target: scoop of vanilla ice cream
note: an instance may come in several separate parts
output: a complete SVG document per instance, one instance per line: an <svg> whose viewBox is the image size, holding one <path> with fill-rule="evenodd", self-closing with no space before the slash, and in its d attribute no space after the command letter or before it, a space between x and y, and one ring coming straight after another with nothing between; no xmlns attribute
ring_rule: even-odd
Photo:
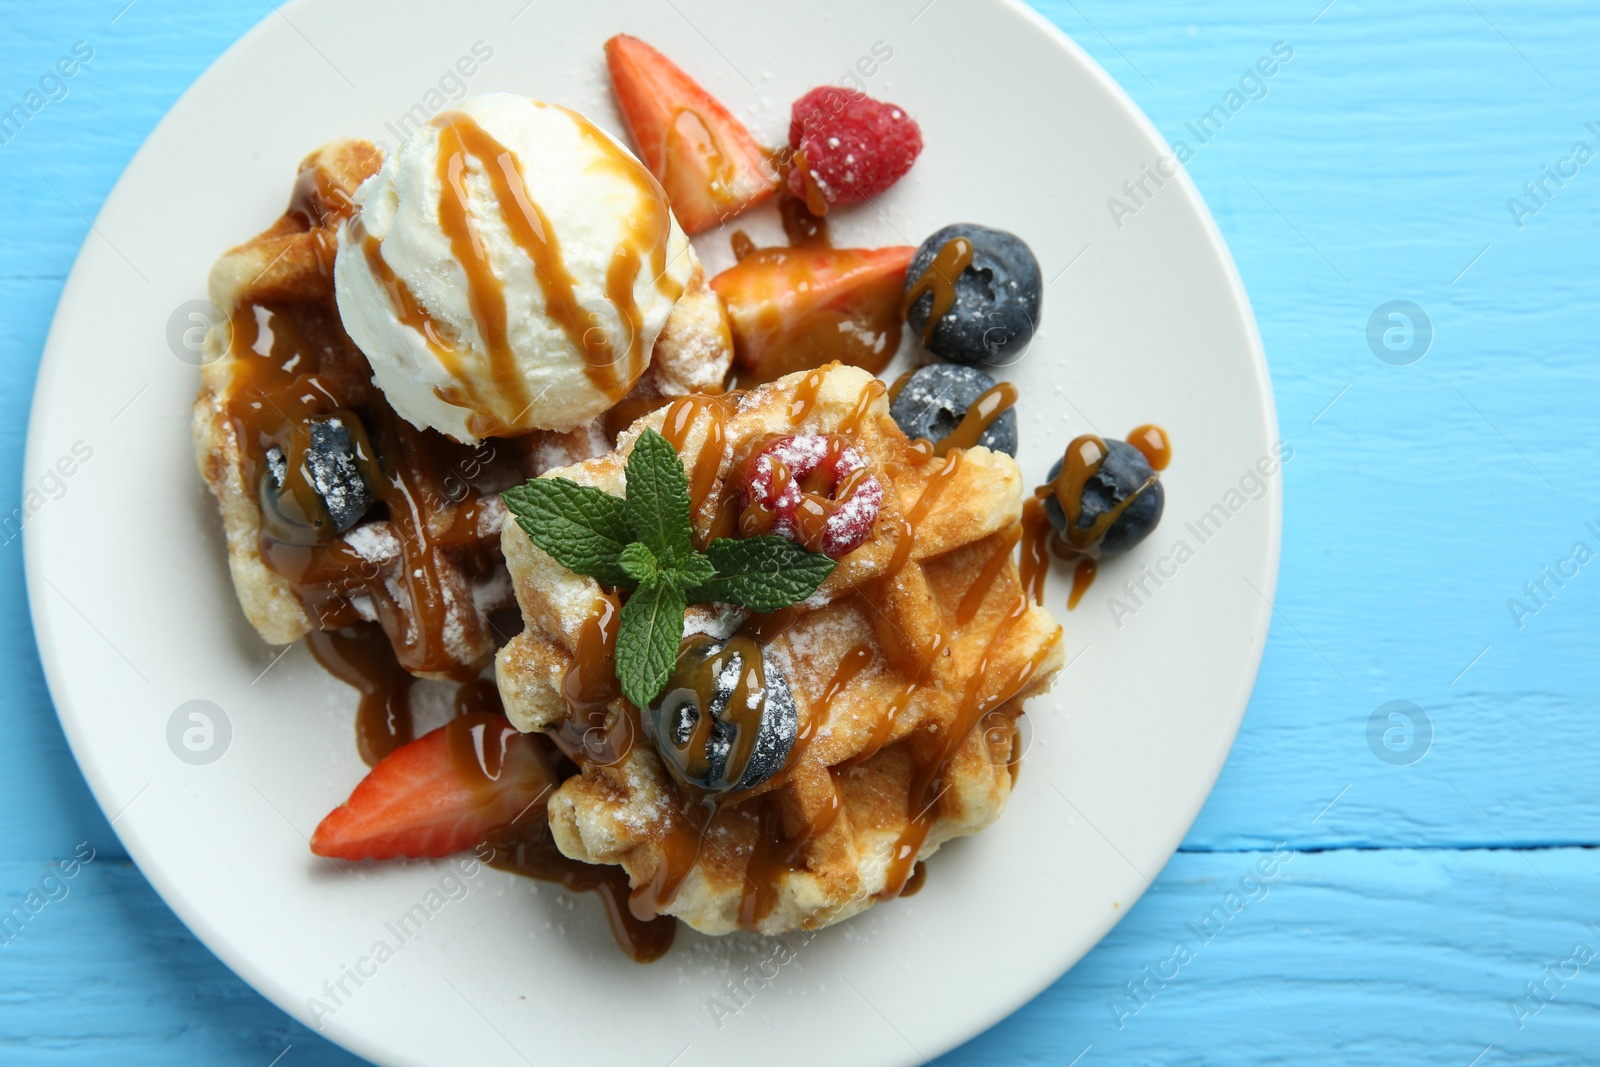
<svg viewBox="0 0 1600 1067"><path fill-rule="evenodd" d="M354 195L357 211L341 230L334 272L339 313L345 329L371 362L375 382L401 417L465 442L544 429L566 431L586 423L618 401L648 366L652 347L698 262L657 181L624 146L573 111L512 94L492 94L464 100L413 134Z"/></svg>

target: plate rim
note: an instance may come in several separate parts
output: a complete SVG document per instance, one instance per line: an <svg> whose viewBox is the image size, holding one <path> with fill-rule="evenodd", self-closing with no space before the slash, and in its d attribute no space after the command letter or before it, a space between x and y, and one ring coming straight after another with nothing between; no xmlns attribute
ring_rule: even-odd
<svg viewBox="0 0 1600 1067"><path fill-rule="evenodd" d="M374 1063L420 1063L399 1047L383 1046L332 1018L321 1029L312 1022L298 993L282 984L202 918L133 828L119 829L113 822L110 827L147 882L192 934L234 973L291 1018L339 1046ZM169 106L124 166L86 232L53 312L31 398L23 459L24 470L33 469L44 448L43 397L55 390L65 342L62 338L63 309L75 305L76 291L87 284L85 258L89 242L107 211L115 207L128 176L179 112L191 106L274 14L269 11L229 44ZM39 525L31 524L23 529L24 576L30 623L52 706L78 768L108 823L114 817L106 772L80 730L81 724L67 701L60 641L42 622L42 569ZM1263 568L1266 584L1253 622L1260 637L1246 653L1249 687L1227 722L1226 743L1213 764L1204 795L1170 841L1164 843L1158 879L1206 804L1228 759L1257 683L1270 630L1282 555L1284 478L1280 469L1270 479L1275 487L1264 515L1266 540ZM1230 250L1207 203L1184 166L1178 165L1179 186L1196 215L1242 327L1268 441L1282 441L1270 371L1250 297ZM1123 86L1062 28L1022 0L988 0L1012 11L1098 83L1130 126L1162 152L1172 156L1171 145ZM1132 910L1152 885L1136 881L1123 906L1098 921L1094 939L1062 966L1045 968L1042 979L1017 983L1015 995L1003 999L1004 1009L974 1017L932 1054L936 1057L970 1041L1009 1018L1082 961ZM290 10L312 8L330 0L288 0ZM921 1062L913 1055L899 1062Z"/></svg>

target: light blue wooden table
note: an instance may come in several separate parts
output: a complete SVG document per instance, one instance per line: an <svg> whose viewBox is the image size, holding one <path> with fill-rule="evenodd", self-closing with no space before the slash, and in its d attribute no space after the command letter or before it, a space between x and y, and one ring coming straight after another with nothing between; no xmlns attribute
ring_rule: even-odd
<svg viewBox="0 0 1600 1067"><path fill-rule="evenodd" d="M1577 0L1313 0L1260 4L1048 0L1039 5L1126 86L1170 141L1197 149L1188 167L1218 219L1252 296L1271 363L1283 434L1296 450L1286 469L1284 561L1276 616L1255 696L1226 770L1183 848L1126 920L1080 965L1024 1010L945 1059L946 1064L1563 1064L1600 1062L1600 664L1594 636L1600 609L1600 479L1592 456L1600 396L1600 159L1600 7ZM0 631L5 740L0 771L0 913L39 891L49 902L0 944L0 1063L350 1064L354 1059L292 1022L228 971L175 919L128 860L70 758L43 684L27 616L19 542L0 532ZM5 0L0 5L0 105L9 107L80 40L94 56L0 153L0 511L10 511L39 473L20 469L31 387L51 314L89 222L138 144L192 79L271 7L237 0ZM1240 106L1204 144L1188 128L1236 89ZM1278 41L1294 55L1262 89L1243 77ZM1391 301L1411 301L1416 333L1376 312ZM94 857L65 882L45 877L76 852ZM1411 702L1410 720L1390 720L1389 701Z"/></svg>

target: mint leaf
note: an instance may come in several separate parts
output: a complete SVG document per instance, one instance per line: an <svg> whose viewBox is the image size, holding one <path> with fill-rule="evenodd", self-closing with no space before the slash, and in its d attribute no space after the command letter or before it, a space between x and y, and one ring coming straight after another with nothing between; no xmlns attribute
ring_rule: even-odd
<svg viewBox="0 0 1600 1067"><path fill-rule="evenodd" d="M660 564L653 553L641 542L632 542L626 546L618 556L618 562L622 569L634 580L643 584L653 584L661 580Z"/></svg>
<svg viewBox="0 0 1600 1067"><path fill-rule="evenodd" d="M664 570L662 579L674 582L681 589L687 590L695 588L712 579L717 573L716 567L708 557L699 553L689 553L688 555L674 560L670 570Z"/></svg>
<svg viewBox="0 0 1600 1067"><path fill-rule="evenodd" d="M530 540L567 568L614 587L631 588L634 579L618 564L619 553L634 539L628 520L625 500L563 478L536 478L502 493L502 499Z"/></svg>
<svg viewBox="0 0 1600 1067"><path fill-rule="evenodd" d="M716 568L716 575L688 590L689 602L718 601L735 604L762 613L776 611L810 597L835 568L835 561L823 554L810 552L795 543L774 535L750 538L715 540L707 547L706 556Z"/></svg>
<svg viewBox="0 0 1600 1067"><path fill-rule="evenodd" d="M622 606L615 656L617 674L624 696L640 709L647 708L669 681L675 665L682 635L686 602L683 592L670 581L643 585Z"/></svg>
<svg viewBox="0 0 1600 1067"><path fill-rule="evenodd" d="M659 560L692 552L689 482L682 463L671 443L655 430L646 428L636 441L626 464L626 514L635 538L645 544Z"/></svg>

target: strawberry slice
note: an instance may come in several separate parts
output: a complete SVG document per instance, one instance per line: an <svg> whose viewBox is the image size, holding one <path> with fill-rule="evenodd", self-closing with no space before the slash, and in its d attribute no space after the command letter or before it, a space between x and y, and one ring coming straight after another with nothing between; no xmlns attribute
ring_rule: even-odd
<svg viewBox="0 0 1600 1067"><path fill-rule="evenodd" d="M311 838L311 851L318 855L352 860L444 856L476 846L492 832L519 818L545 818L543 809L534 810L548 795L556 781L545 755L532 735L520 733L501 714L473 713L458 718L401 747L378 762L345 802L322 820Z"/></svg>
<svg viewBox="0 0 1600 1067"><path fill-rule="evenodd" d="M606 42L605 50L614 92L643 161L664 187L674 213L687 234L701 233L771 196L778 186L777 174L768 154L732 114L676 65L644 41L619 34Z"/></svg>
<svg viewBox="0 0 1600 1067"><path fill-rule="evenodd" d="M814 246L757 250L714 278L711 284L728 309L738 363L755 379L767 381L835 359L878 373L894 355L900 341L900 304L905 274L915 249L905 246L870 249L837 249Z"/></svg>

